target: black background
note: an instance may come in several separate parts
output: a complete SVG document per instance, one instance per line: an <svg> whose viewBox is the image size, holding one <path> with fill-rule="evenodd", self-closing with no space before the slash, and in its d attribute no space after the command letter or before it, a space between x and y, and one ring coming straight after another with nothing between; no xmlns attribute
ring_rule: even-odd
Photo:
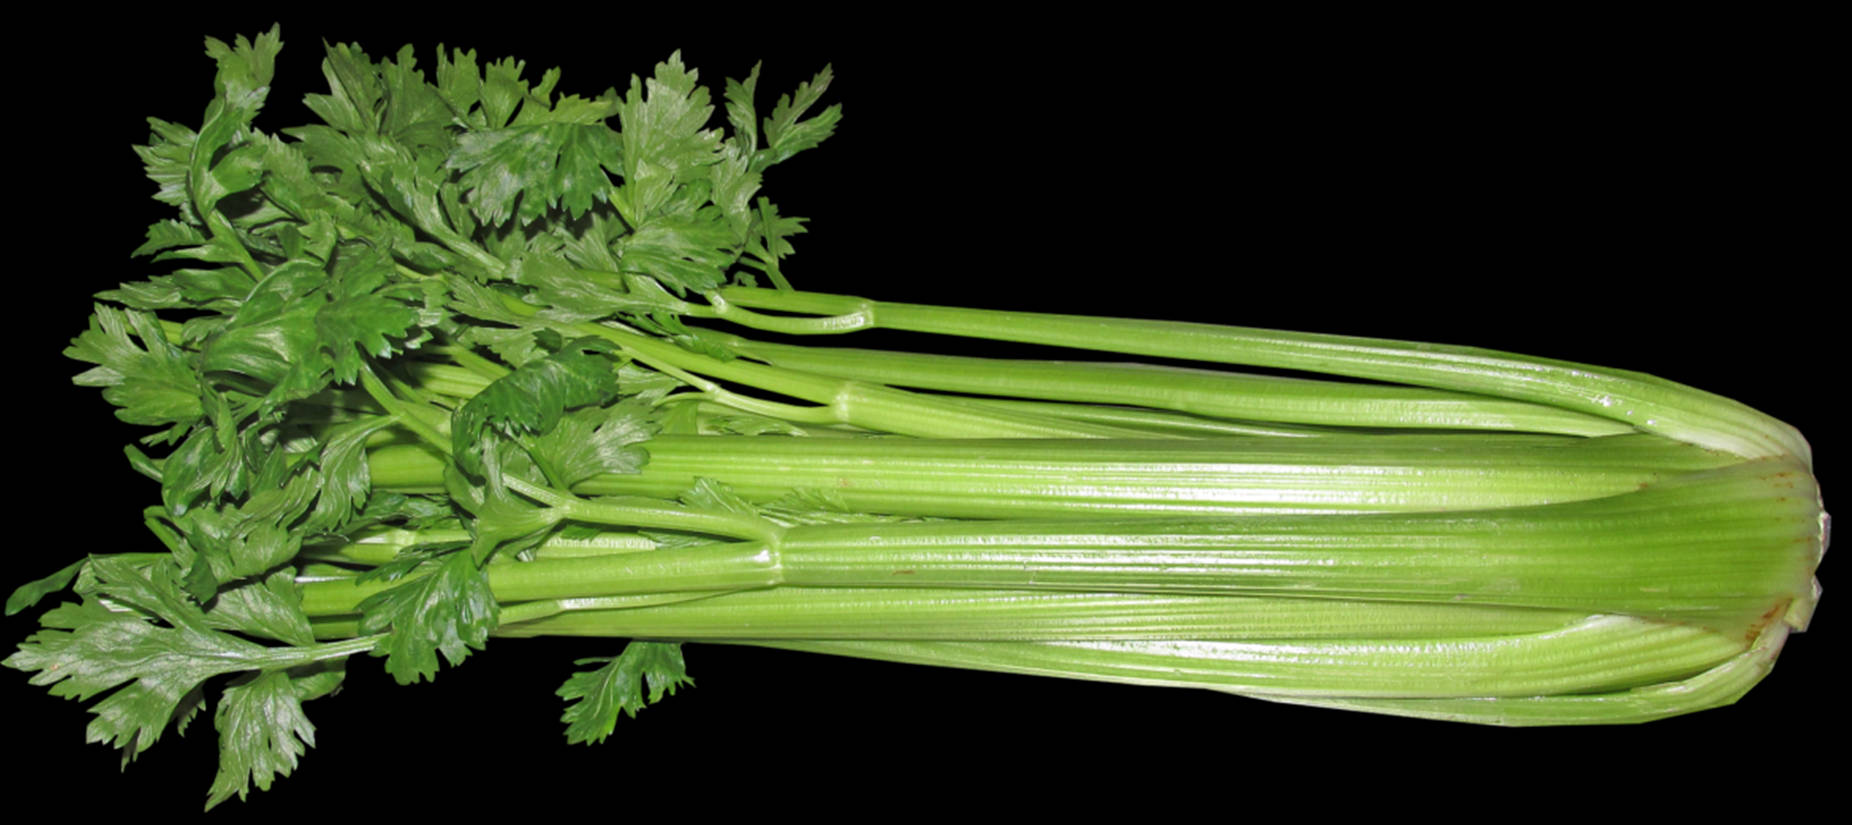
<svg viewBox="0 0 1852 825"><path fill-rule="evenodd" d="M1202 321L1469 344L1641 370L1734 397L1794 424L1813 439L1830 502L1834 476L1842 257L1819 258L1829 220L1814 198L1843 188L1841 169L1823 162L1824 120L1806 21L1337 18L1146 23L1104 19L1019 22L891 10L768 23L777 12L681 11L671 24L615 6L601 14L373 22L282 18L285 47L263 129L308 121L301 94L320 90L320 40L356 40L377 56L414 41L427 68L436 42L565 69L561 90L595 95L678 49L714 84L765 60L761 108L831 61L846 119L832 141L769 172L765 190L786 212L813 219L786 271L800 287L895 300ZM1197 799L1238 811L1250 794L1315 809L1374 799L1416 808L1538 796L1540 776L1590 791L1684 769L1736 788L1804 768L1792 749L1832 728L1835 601L1829 594L1813 631L1792 640L1775 674L1734 707L1632 728L1507 731L1287 707L1215 694L981 674L704 645L686 649L696 687L642 713L600 749L564 745L554 691L576 657L615 654L619 642L508 639L426 686L394 687L371 660L356 660L343 694L308 705L320 738L299 770L237 813L352 810L493 812L509 804L626 815L666 802L697 812L745 806L882 815L990 798L1033 805L1134 801L1159 815ZM145 115L197 125L213 76L199 38L262 31L272 15L178 21L111 21L108 33L73 18L34 34L11 123L17 255L14 360L32 375L12 396L22 522L33 525L6 565L5 590L87 553L146 548L137 513L156 493L119 458L133 436L56 351L82 327L90 293L148 274L128 253L163 211L128 146L146 137ZM16 803L60 786L80 810L193 811L212 779L214 736L207 719L116 776L114 752L80 743L87 714L6 672L0 680L13 752L31 760L6 778ZM970 343L966 353L1037 354L1033 348ZM859 342L924 347L927 339L885 333ZM30 633L29 614L5 621L8 639Z"/></svg>

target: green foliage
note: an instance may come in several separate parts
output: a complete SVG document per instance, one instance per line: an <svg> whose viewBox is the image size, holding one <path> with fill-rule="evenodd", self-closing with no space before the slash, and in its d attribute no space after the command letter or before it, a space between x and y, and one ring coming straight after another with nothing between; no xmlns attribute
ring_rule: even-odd
<svg viewBox="0 0 1852 825"><path fill-rule="evenodd" d="M472 543L464 541L450 541L421 544L404 547L397 552L391 560L368 569L355 578L356 584L371 581L397 581L435 561L446 558L455 551L470 547Z"/></svg>
<svg viewBox="0 0 1852 825"><path fill-rule="evenodd" d="M10 594L5 604L5 615L14 615L34 605L48 595L64 590L87 563L88 559L80 559L47 576L21 585Z"/></svg>
<svg viewBox="0 0 1852 825"><path fill-rule="evenodd" d="M312 645L316 639L307 616L302 612L299 594L295 586L296 569L292 567L280 567L265 577L246 580L236 586L219 590L212 598L205 616L208 625L221 630L243 633L295 645Z"/></svg>
<svg viewBox="0 0 1852 825"><path fill-rule="evenodd" d="M456 412L451 427L455 458L464 471L482 473L481 442L488 427L494 427L510 437L523 433L545 434L553 430L568 409L605 403L617 396L619 388L613 346L596 339L580 339L562 344L554 354L527 363L483 389Z"/></svg>
<svg viewBox="0 0 1852 825"><path fill-rule="evenodd" d="M344 528L351 530L354 517L366 507L371 490L370 469L365 452L368 440L376 433L395 422L391 417L380 416L364 418L332 427L324 437L319 456L320 488L313 511L302 524L303 531L334 532Z"/></svg>
<svg viewBox="0 0 1852 825"><path fill-rule="evenodd" d="M665 306L668 296L659 297L631 287L616 273L587 272L572 266L558 256L543 252L531 252L515 262L511 271L515 282L533 289L530 294L548 307L540 313L550 319L572 322L635 313L645 313L659 310Z"/></svg>
<svg viewBox="0 0 1852 825"><path fill-rule="evenodd" d="M591 321L637 324L726 357L673 317L681 296L751 279L740 263L772 267L801 222L780 217L760 193L763 169L828 136L835 109L805 120L829 73L780 102L761 130L751 100L757 77L727 87L728 135L696 73L673 54L650 74L591 96L561 92L559 69L530 74L522 61L439 47L427 68L409 46L377 58L350 42L328 45L320 66L327 88L303 99L319 124L260 128L283 40L275 27L259 36L204 42L216 70L212 93L195 125L149 119L147 139L134 149L169 216L150 225L136 253L160 265L151 275L102 291L89 323L64 354L87 365L75 383L100 388L120 419L152 431L127 452L134 469L159 483L159 502L144 521L166 553L88 557L13 591L9 615L73 586L84 600L48 610L40 631L6 662L63 697L96 698L90 736L133 756L207 708L206 688L224 683L213 717L223 755L208 807L289 774L314 737L300 702L331 690L341 671L327 660L370 649L399 682L420 682L482 648L499 618L484 566L499 553L519 555L547 537L572 508L538 503L510 486L560 497L587 478L641 469L659 416L652 407L682 382L640 365L612 343L562 330ZM299 572L327 567L314 548L385 527L468 532L469 541L424 542L358 579L392 585L359 604L362 641L331 653L303 612ZM411 438L444 455L444 491L375 493L367 450L382 441ZM679 658L642 642L625 653L619 682L649 679L653 697L681 682ZM462 348L475 375L443 386L485 385L466 398L418 384L425 364ZM635 712L621 685L600 689Z"/></svg>
<svg viewBox="0 0 1852 825"><path fill-rule="evenodd" d="M119 289L98 293L98 299L120 303L135 309L148 310L171 309L197 309L220 313L233 309L251 289L252 281L247 273L236 267L222 267L213 269L182 269L167 275L154 276L144 281L123 284Z"/></svg>
<svg viewBox="0 0 1852 825"><path fill-rule="evenodd" d="M431 337L425 330L443 320L442 305L445 295L440 282L427 280L411 282L395 279L393 264L381 250L368 247L354 255L344 256L330 287L330 299L316 309L315 328L324 349L332 360L333 379L348 384L355 382L368 357L384 360Z"/></svg>
<svg viewBox="0 0 1852 825"><path fill-rule="evenodd" d="M439 652L452 666L461 663L473 649L481 651L497 622L499 608L489 587L486 574L471 553L458 551L451 553L432 566L430 573L369 597L360 603L362 634L386 633L372 653L386 658L385 668L402 685L435 678Z"/></svg>
<svg viewBox="0 0 1852 825"><path fill-rule="evenodd" d="M259 790L267 790L277 776L288 776L296 767L301 755L314 744L314 728L303 712L297 687L287 673L267 672L240 679L224 689L214 719L221 741L221 761L205 807L209 809L235 795L244 800L252 784Z"/></svg>
<svg viewBox="0 0 1852 825"><path fill-rule="evenodd" d="M574 220L584 215L596 203L608 203L610 185L605 171L618 166L618 146L611 132L597 123L553 122L508 129L476 131L461 137L447 164L462 174L459 182L466 191L470 210L483 225L496 227L518 214L524 226L546 216L549 209L562 209Z"/></svg>
<svg viewBox="0 0 1852 825"><path fill-rule="evenodd" d="M657 431L648 408L639 403L621 403L606 407L586 407L567 414L549 431L530 439L528 453L550 483L566 490L580 482L602 474L626 474L639 472L649 459L647 451L642 445Z"/></svg>
<svg viewBox="0 0 1852 825"><path fill-rule="evenodd" d="M212 215L214 206L225 197L254 187L261 176L260 156L249 149L259 145L246 140L252 122L266 101L273 73L275 58L282 46L277 26L252 41L240 35L231 46L211 37L206 40L207 54L216 60L215 97L207 107L201 127L190 147L192 157L187 180L194 207L202 218ZM215 226L214 240L229 249L235 242L221 240L221 233Z"/></svg>
<svg viewBox="0 0 1852 825"><path fill-rule="evenodd" d="M825 66L811 82L800 85L794 94L780 97L772 115L764 120L764 130L767 146L756 155L753 164L755 171L782 162L799 152L816 146L833 134L841 118L841 105L832 105L812 117L804 118L804 114L817 104L833 79L831 67Z"/></svg>
<svg viewBox="0 0 1852 825"><path fill-rule="evenodd" d="M41 619L42 628L3 663L8 667L32 673L31 683L48 687L52 695L83 700L114 690L91 707L90 742L106 742L123 751L125 763L154 745L170 722L183 723L202 706L200 689L212 677L241 672L275 672L312 665L326 653L314 646L268 647L213 628L216 622L189 599L180 586L177 569L168 560L141 565L120 557L96 556L88 559L91 592L82 603L66 603L47 612ZM268 784L267 776L258 776L260 788ZM245 736L230 748L242 749Z"/></svg>
<svg viewBox="0 0 1852 825"><path fill-rule="evenodd" d="M569 702L561 720L567 724L567 740L573 744L600 744L613 733L620 715L634 716L648 704L657 702L683 685L692 687L694 682L687 676L680 644L632 640L618 657L581 659L574 663L580 665L603 663L599 669L574 673L558 690L557 695Z"/></svg>
<svg viewBox="0 0 1852 825"><path fill-rule="evenodd" d="M332 693L344 680L345 672L340 661L309 664L293 668L239 676L224 688L213 719L220 738L220 764L205 805L208 810L234 795L243 800L253 785L259 790L268 790L277 776L289 776L308 747L315 745L314 728L302 710L302 703Z"/></svg>
<svg viewBox="0 0 1852 825"><path fill-rule="evenodd" d="M119 408L116 416L130 423L155 426L191 423L202 414L198 376L178 348L171 345L153 316L132 310L124 311L98 305L88 330L73 340L65 356L97 365L74 378L78 385L104 387L104 398Z"/></svg>

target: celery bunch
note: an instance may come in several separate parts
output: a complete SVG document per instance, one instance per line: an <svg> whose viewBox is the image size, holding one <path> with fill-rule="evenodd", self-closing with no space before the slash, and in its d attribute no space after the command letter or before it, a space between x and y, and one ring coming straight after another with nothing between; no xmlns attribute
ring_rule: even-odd
<svg viewBox="0 0 1852 825"><path fill-rule="evenodd" d="M68 351L126 422L154 429L128 456L149 480L151 546L94 553L14 592L9 614L71 589L6 663L60 696L95 700L89 735L134 757L211 706L222 760L209 805L288 775L315 737L303 704L335 691L355 654L374 655L399 683L426 682L502 637L591 636L633 640L560 686L568 741L602 742L636 711L689 683L680 643L711 641L960 668L1223 691L1273 701L1509 726L1638 722L1729 704L1767 674L1788 634L1808 625L1827 528L1807 444L1792 427L1729 399L1638 373L1467 347L1198 324L884 301L793 289L786 261L805 225L759 194L768 170L832 137L840 118L827 68L761 112L757 70L712 92L676 55L596 98L556 93L560 74L441 48L428 74L407 49L386 60L335 44L322 64L331 88L305 101L322 123L270 132L257 126L282 44L276 33L209 44L216 91L198 127L157 120L140 157L174 216L150 226L140 252L178 267L106 292ZM1133 363L822 347L811 336L883 330L1114 354Z"/></svg>

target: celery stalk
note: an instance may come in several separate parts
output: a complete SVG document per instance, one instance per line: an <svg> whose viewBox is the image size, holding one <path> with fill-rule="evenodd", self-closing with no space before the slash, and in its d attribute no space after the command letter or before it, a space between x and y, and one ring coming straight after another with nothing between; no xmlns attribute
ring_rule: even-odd
<svg viewBox="0 0 1852 825"><path fill-rule="evenodd" d="M885 639L982 641L1179 639L1251 641L1377 639L1419 640L1541 632L1563 628L1586 618L1582 612L1474 605L1259 597L1046 591L781 587L722 594L665 604L617 607L597 599L560 600L538 619L504 623L497 635L524 637L548 635L697 639L799 639L822 640Z"/></svg>
<svg viewBox="0 0 1852 825"><path fill-rule="evenodd" d="M1192 323L961 308L875 301L847 296L728 286L716 316L750 327L769 328L760 316L728 310L731 305L834 316L827 319L779 319L782 332L837 332L881 328L1107 351L1123 354L1311 371L1526 401L1585 413L1749 458L1790 455L1810 466L1812 454L1805 440L1791 427L1736 401L1641 373L1470 347ZM793 322L817 321L810 329Z"/></svg>
<svg viewBox="0 0 1852 825"><path fill-rule="evenodd" d="M1687 678L1729 661L1750 648L1748 641L1688 626L1621 616L1593 616L1567 627L1526 634L1415 641L1348 640L1275 642L1163 641L958 642L938 641L767 641L768 646L881 659L1039 675L1076 677L1154 686L1197 687L1281 697L1351 699L1523 697L1613 691Z"/></svg>
<svg viewBox="0 0 1852 825"><path fill-rule="evenodd" d="M1522 431L1591 436L1631 432L1634 428L1605 418L1551 406L1465 393L1401 386L1350 383L1137 364L1014 360L902 352L782 345L753 341L735 336L719 336L716 341L743 355L791 369L898 386L1021 398L1142 406L1214 417L1316 425Z"/></svg>
<svg viewBox="0 0 1852 825"><path fill-rule="evenodd" d="M1030 589L1312 597L1513 606L1624 614L1696 623L1729 634L1750 634L1777 617L1804 627L1813 599L1811 574L1823 550L1823 519L1810 475L1793 462L1769 460L1680 475L1630 493L1577 502L1457 512L1371 513L1282 516L858 523L799 526L778 530L763 540L490 566L488 580L498 600L521 601L684 591L715 591L782 586ZM303 607L312 615L341 615L383 583L314 582L303 585Z"/></svg>
<svg viewBox="0 0 1852 825"><path fill-rule="evenodd" d="M1312 439L1239 438L1151 440L814 439L741 436L659 436L649 442L650 462L640 473L594 477L574 489L584 495L677 496L701 477L722 481L748 500L768 503L798 491L818 491L857 511L960 518L1053 517L1068 515L1237 515L1355 511L1453 510L1549 503L1619 494L1674 474L1734 464L1731 456L1645 434L1596 438L1508 435L1331 436ZM371 479L382 489L416 492L442 489L442 459L422 445L377 446L370 453Z"/></svg>

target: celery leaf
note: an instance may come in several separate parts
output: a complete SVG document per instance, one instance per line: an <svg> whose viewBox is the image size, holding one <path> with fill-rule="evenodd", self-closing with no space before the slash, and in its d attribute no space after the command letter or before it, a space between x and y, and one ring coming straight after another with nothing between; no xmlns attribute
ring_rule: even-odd
<svg viewBox="0 0 1852 825"><path fill-rule="evenodd" d="M648 704L657 702L683 685L694 686L687 674L679 643L631 641L618 657L581 659L574 663L581 665L603 662L603 666L595 670L574 673L556 692L569 703L560 721L567 723L567 740L573 744L599 744L611 735L621 714L633 717ZM646 682L648 688L646 701L644 688Z"/></svg>
<svg viewBox="0 0 1852 825"><path fill-rule="evenodd" d="M299 695L288 673L267 671L225 687L215 714L215 725L220 735L220 764L205 806L210 809L234 795L244 799L253 783L259 790L268 790L276 776L287 776L296 768L299 758L314 742L314 728L303 712Z"/></svg>
<svg viewBox="0 0 1852 825"><path fill-rule="evenodd" d="M756 171L786 160L799 152L817 145L832 135L841 117L841 104L831 106L809 118L803 118L804 113L817 103L830 84L833 77L831 66L826 66L808 83L801 84L794 94L781 97L770 116L764 120L764 133L768 146L755 156L753 166Z"/></svg>
<svg viewBox="0 0 1852 825"><path fill-rule="evenodd" d="M482 473L482 439L491 425L510 435L524 432L543 434L553 429L568 409L606 403L616 396L619 388L615 362L611 357L611 346L594 339L581 339L569 342L550 356L527 363L493 382L457 410L452 421L453 446L459 466L472 473Z"/></svg>
<svg viewBox="0 0 1852 825"><path fill-rule="evenodd" d="M648 461L648 453L641 445L654 434L655 428L649 420L647 407L634 403L622 403L609 407L591 407L578 410L563 417L554 429L533 439L529 453L552 484L566 488L601 474L626 474L639 472Z"/></svg>
<svg viewBox="0 0 1852 825"><path fill-rule="evenodd" d="M498 622L499 608L490 589L486 573L469 552L456 551L430 567L432 572L368 597L359 604L361 634L372 634L390 630L374 649L373 655L386 657L385 669L402 685L435 678L440 651L452 666L462 663L472 649L481 650Z"/></svg>
<svg viewBox="0 0 1852 825"><path fill-rule="evenodd" d="M42 628L3 663L8 667L33 673L30 683L48 687L52 695L83 700L115 688L115 692L92 707L91 741L110 743L123 750L125 761L151 746L170 721L189 714L188 700L207 679L224 674L304 663L314 654L308 648L271 648L213 629L204 613L182 592L175 567L165 560L143 567L127 559L96 555L88 560L96 594L81 604L65 603L41 617Z"/></svg>
<svg viewBox="0 0 1852 825"><path fill-rule="evenodd" d="M5 615L14 615L30 607L48 595L65 589L77 575L87 562L87 559L81 559L49 575L22 585L15 589L9 596L5 604Z"/></svg>
<svg viewBox="0 0 1852 825"><path fill-rule="evenodd" d="M288 776L296 767L301 756L315 744L315 729L302 710L302 703L331 693L342 683L346 672L339 661L301 666L284 671L270 671L241 677L224 689L213 720L220 737L220 764L205 806L208 810L234 795L245 800L251 786L267 791L277 776Z"/></svg>
<svg viewBox="0 0 1852 825"><path fill-rule="evenodd" d="M105 399L119 408L116 417L133 424L162 425L191 423L201 415L201 381L181 350L169 343L158 322L152 315L97 305L87 330L77 337L65 351L67 357L97 365L75 377L77 385L103 387Z"/></svg>

